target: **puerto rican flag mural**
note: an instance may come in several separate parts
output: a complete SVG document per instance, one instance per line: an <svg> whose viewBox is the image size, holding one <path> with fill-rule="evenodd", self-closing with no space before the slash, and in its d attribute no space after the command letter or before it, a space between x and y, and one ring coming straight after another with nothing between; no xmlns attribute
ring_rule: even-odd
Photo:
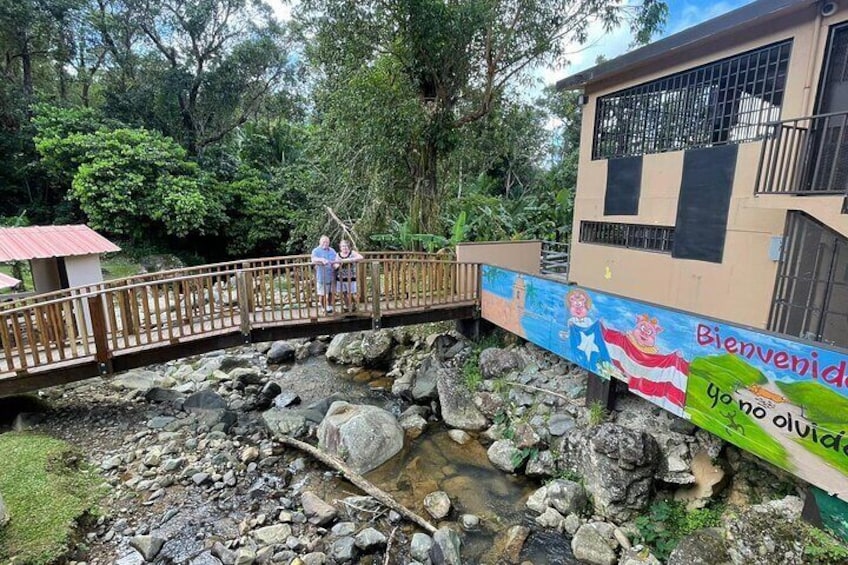
<svg viewBox="0 0 848 565"><path fill-rule="evenodd" d="M638 347L626 334L612 329L604 328L603 335L607 350L614 366L621 371L628 384L630 391L682 418L687 417L684 411L689 366L688 362L677 353L663 354Z"/></svg>

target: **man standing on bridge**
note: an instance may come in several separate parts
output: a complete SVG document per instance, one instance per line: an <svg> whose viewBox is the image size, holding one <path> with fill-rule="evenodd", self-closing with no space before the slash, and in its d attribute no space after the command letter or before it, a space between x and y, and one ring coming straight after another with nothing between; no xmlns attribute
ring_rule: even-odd
<svg viewBox="0 0 848 565"><path fill-rule="evenodd" d="M312 250L311 257L312 263L316 265L316 289L321 301L321 306L327 314L332 313L334 300L333 289L335 283L334 268L337 268L337 253L330 245L330 240L328 236L322 235L319 240L319 246Z"/></svg>

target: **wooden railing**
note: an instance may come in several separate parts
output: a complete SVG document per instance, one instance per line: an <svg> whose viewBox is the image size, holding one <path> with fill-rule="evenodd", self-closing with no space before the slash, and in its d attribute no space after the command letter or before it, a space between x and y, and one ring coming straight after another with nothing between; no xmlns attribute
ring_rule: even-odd
<svg viewBox="0 0 848 565"><path fill-rule="evenodd" d="M253 328L316 323L347 317L370 318L376 328L384 315L438 308L444 305L477 304L479 297L479 266L421 254L369 254L368 258L355 263L349 274L356 282L355 289L346 281L351 291L350 312L342 312L342 295L335 294L335 313L328 315L321 306L316 287L315 266L304 257L266 259L207 266L147 275L46 296L32 297L30 303L0 311L0 341L2 348L0 375L23 374L54 366L94 359L108 372L109 359L121 353L163 347L202 337L238 332L248 336Z"/></svg>
<svg viewBox="0 0 848 565"><path fill-rule="evenodd" d="M39 294L29 293L11 300L0 302L0 311L12 309L22 306L38 304L47 300L83 295L111 288L117 288L131 284L166 280L181 276L206 274L215 275L241 269L249 269L259 267L270 267L309 262L311 255L295 255L233 261L145 273L117 279ZM454 259L451 255L417 252L394 251L382 251L378 252L362 252L363 258L370 260L397 259L413 259L441 261L450 261Z"/></svg>

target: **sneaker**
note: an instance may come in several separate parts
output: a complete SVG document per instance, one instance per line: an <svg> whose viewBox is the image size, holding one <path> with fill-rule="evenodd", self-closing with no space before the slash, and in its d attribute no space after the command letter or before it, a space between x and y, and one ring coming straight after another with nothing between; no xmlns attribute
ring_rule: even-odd
<svg viewBox="0 0 848 565"><path fill-rule="evenodd" d="M327 306L325 311L328 315L329 314L333 313L333 307L329 306Z"/></svg>

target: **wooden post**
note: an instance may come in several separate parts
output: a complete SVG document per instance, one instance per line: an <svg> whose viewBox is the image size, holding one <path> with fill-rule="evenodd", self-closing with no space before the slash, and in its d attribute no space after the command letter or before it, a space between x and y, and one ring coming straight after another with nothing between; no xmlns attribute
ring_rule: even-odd
<svg viewBox="0 0 848 565"><path fill-rule="evenodd" d="M615 405L615 382L611 379L605 379L590 371L588 377L586 399L586 407L590 406L597 401L606 411L610 411L614 409Z"/></svg>
<svg viewBox="0 0 848 565"><path fill-rule="evenodd" d="M372 303L372 329L376 330L381 328L381 306L380 302L381 298L380 285L381 285L380 274L380 261L371 261L371 271L372 291L371 295Z"/></svg>
<svg viewBox="0 0 848 565"><path fill-rule="evenodd" d="M243 271L238 271L236 275L237 283L237 295L240 317L240 329L246 344L250 342L251 320L252 311L250 307L249 292L248 283L246 275Z"/></svg>
<svg viewBox="0 0 848 565"><path fill-rule="evenodd" d="M112 373L112 368L111 363L112 353L109 348L108 331L102 296L97 295L88 297L88 304L95 347L95 359L98 364L101 375Z"/></svg>

